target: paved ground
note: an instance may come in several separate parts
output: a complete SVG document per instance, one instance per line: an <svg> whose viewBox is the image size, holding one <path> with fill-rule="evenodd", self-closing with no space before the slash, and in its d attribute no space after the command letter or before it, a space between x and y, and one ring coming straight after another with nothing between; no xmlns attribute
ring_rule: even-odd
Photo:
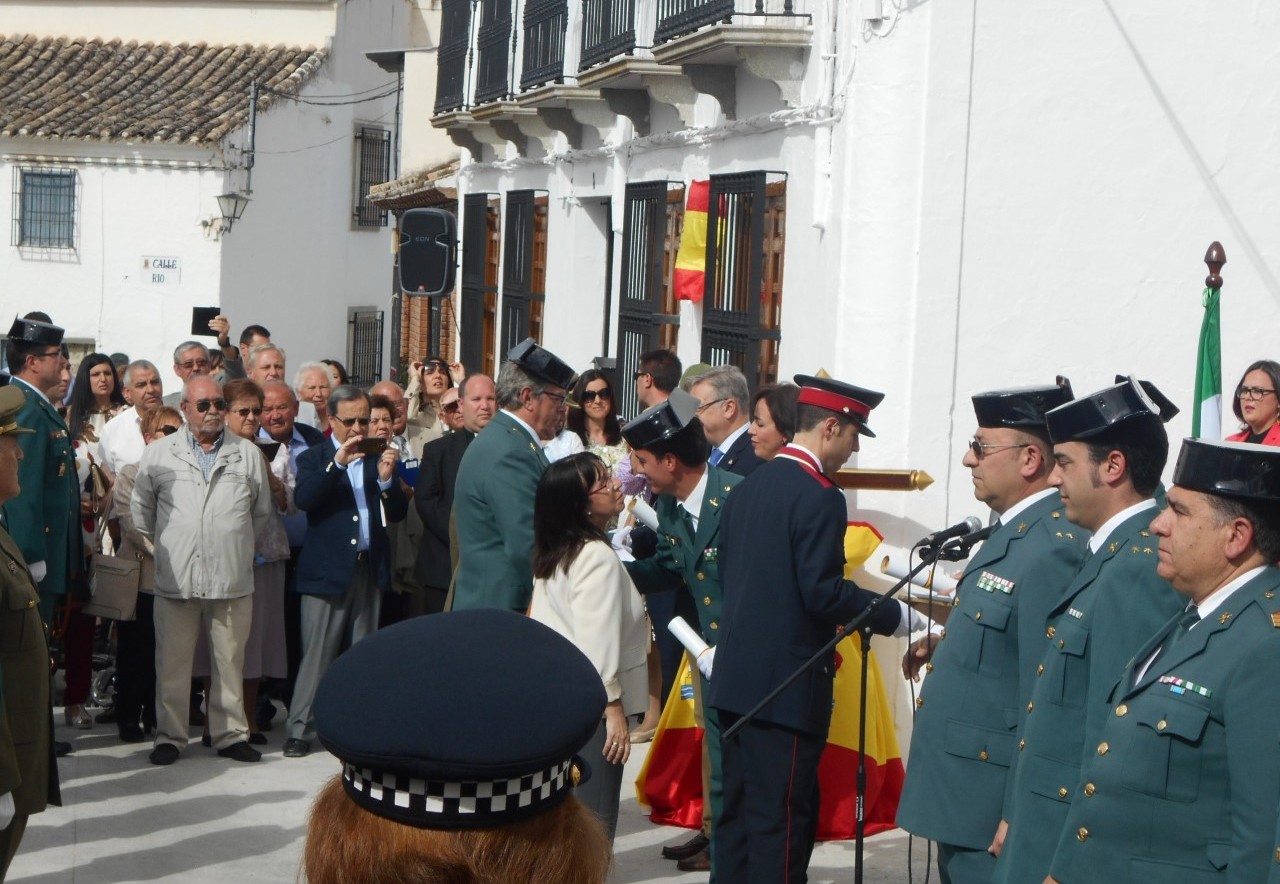
<svg viewBox="0 0 1280 884"><path fill-rule="evenodd" d="M75 743L75 754L59 760L65 805L34 817L7 880L24 884L119 884L126 882L296 882L309 801L321 783L337 771L336 760L322 751L300 760L282 758L280 728L273 731L262 762L251 766L227 761L195 742L172 767L160 768L146 763L150 744L127 745L118 742L114 726L100 725L86 732L58 726L58 738ZM626 787L616 847L615 884L704 882L707 875L678 873L674 863L659 858L659 847L688 837L686 830L654 826ZM908 838L895 830L867 840L866 884L908 884L907 862ZM853 882L853 843L819 845L810 870L811 882ZM924 844L915 841L915 881L925 881ZM643 757L637 752L629 764L627 783L633 782Z"/></svg>

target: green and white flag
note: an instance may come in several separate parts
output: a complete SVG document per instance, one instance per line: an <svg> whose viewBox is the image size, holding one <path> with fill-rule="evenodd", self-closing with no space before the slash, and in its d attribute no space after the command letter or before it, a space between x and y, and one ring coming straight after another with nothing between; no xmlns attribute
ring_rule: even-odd
<svg viewBox="0 0 1280 884"><path fill-rule="evenodd" d="M1204 314L1200 333L1195 386L1196 407L1193 416L1192 437L1217 439L1221 437L1222 418L1222 394L1220 316L1221 288L1205 288L1203 295Z"/></svg>

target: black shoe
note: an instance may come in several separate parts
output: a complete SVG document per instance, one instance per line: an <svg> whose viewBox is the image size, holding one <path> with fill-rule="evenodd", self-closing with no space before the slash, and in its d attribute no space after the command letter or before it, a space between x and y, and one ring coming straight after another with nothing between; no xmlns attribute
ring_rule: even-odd
<svg viewBox="0 0 1280 884"><path fill-rule="evenodd" d="M96 715L94 719L95 723L106 724L117 723L117 711L113 708L108 708Z"/></svg>
<svg viewBox="0 0 1280 884"><path fill-rule="evenodd" d="M261 753L251 747L247 741L239 741L225 748L218 750L217 754L221 757L229 758L239 762L257 762L261 760Z"/></svg>
<svg viewBox="0 0 1280 884"><path fill-rule="evenodd" d="M142 727L136 724L131 725L122 723L118 725L120 741L128 743L138 743L144 741L145 738Z"/></svg>
<svg viewBox="0 0 1280 884"><path fill-rule="evenodd" d="M689 857L682 859L677 862L677 869L682 872L709 872L711 869L709 846Z"/></svg>
<svg viewBox="0 0 1280 884"><path fill-rule="evenodd" d="M56 741L54 743L54 751L56 757L63 757L72 753L74 748L70 742Z"/></svg>
<svg viewBox="0 0 1280 884"><path fill-rule="evenodd" d="M149 755L149 762L155 765L165 766L170 765L177 761L180 755L180 751L177 746L170 743L162 743L155 746Z"/></svg>
<svg viewBox="0 0 1280 884"><path fill-rule="evenodd" d="M283 757L294 758L306 757L310 753L311 746L309 741L296 738L290 738L286 740L283 749Z"/></svg>
<svg viewBox="0 0 1280 884"><path fill-rule="evenodd" d="M262 733L257 732L249 734L248 743L255 745L264 745L268 744L268 738Z"/></svg>
<svg viewBox="0 0 1280 884"><path fill-rule="evenodd" d="M210 734L202 734L201 742L204 747L211 747L212 743Z"/></svg>
<svg viewBox="0 0 1280 884"><path fill-rule="evenodd" d="M683 860L709 848L709 839L699 830L688 840L677 845L666 846L662 847L662 858L672 860Z"/></svg>

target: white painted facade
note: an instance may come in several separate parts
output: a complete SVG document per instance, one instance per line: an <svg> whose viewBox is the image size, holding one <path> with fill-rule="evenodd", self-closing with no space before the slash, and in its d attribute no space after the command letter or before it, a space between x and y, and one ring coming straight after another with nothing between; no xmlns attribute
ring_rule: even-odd
<svg viewBox="0 0 1280 884"><path fill-rule="evenodd" d="M352 224L357 152L354 127L364 122L391 130L396 126L396 78L365 58L365 53L401 44L408 29L409 7L403 0L289 0L267 3L220 0L192 3L145 0L79 3L0 1L0 33L155 41L327 47L328 57L299 93L303 97L388 94L371 102L322 107L281 99L258 115L251 200L241 220L219 236L217 194L246 190L247 128L230 133L216 148L142 144L108 144L37 139L0 139L0 173L8 183L14 166L71 165L77 169L77 249L35 250L6 246L0 259L0 317L42 308L66 328L69 338L93 340L99 349L122 352L160 364L168 392L179 383L168 369L173 346L189 337L192 306L219 306L231 318L233 338L248 323L264 324L288 353L290 366L328 356L348 363L348 311L356 307L384 310L383 378L392 325L389 311L392 228L357 228ZM154 285L141 263L147 255L179 258L181 281ZM1 211L11 218L12 187L0 194Z"/></svg>

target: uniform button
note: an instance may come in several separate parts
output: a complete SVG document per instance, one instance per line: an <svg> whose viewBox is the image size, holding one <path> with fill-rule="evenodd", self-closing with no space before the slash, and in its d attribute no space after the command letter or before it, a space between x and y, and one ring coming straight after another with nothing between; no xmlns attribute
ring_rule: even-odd
<svg viewBox="0 0 1280 884"><path fill-rule="evenodd" d="M718 630L718 622L712 622L709 627L713 630Z"/></svg>
<svg viewBox="0 0 1280 884"><path fill-rule="evenodd" d="M1049 626L1046 631L1046 637L1051 638L1056 634L1056 630L1054 626Z"/></svg>
<svg viewBox="0 0 1280 884"><path fill-rule="evenodd" d="M1080 827L1076 834L1077 839L1081 842L1087 841L1089 835L1088 831L1086 827Z"/></svg>
<svg viewBox="0 0 1280 884"><path fill-rule="evenodd" d="M988 755L987 751L983 750L979 752L979 759L983 761L988 760Z"/></svg>
<svg viewBox="0 0 1280 884"><path fill-rule="evenodd" d="M1037 664L1037 677L1041 676L1044 670L1044 664Z"/></svg>
<svg viewBox="0 0 1280 884"><path fill-rule="evenodd" d="M1064 648L1065 644L1065 640L1059 640L1058 642L1058 646L1060 649Z"/></svg>
<svg viewBox="0 0 1280 884"><path fill-rule="evenodd" d="M1034 705L1033 701L1029 701L1027 705L1027 713L1031 713L1034 707Z"/></svg>
<svg viewBox="0 0 1280 884"><path fill-rule="evenodd" d="M44 531L46 535L50 534L50 528L45 526Z"/></svg>
<svg viewBox="0 0 1280 884"><path fill-rule="evenodd" d="M704 605L709 606L711 605L711 599L709 596L705 597L704 598Z"/></svg>
<svg viewBox="0 0 1280 884"><path fill-rule="evenodd" d="M916 698L915 704L917 708L921 708L925 699L921 696Z"/></svg>
<svg viewBox="0 0 1280 884"><path fill-rule="evenodd" d="M945 627L940 630L939 636L940 640L945 639L946 635L946 631Z"/></svg>
<svg viewBox="0 0 1280 884"><path fill-rule="evenodd" d="M351 541L351 545L357 545L357 539L352 539Z"/></svg>
<svg viewBox="0 0 1280 884"><path fill-rule="evenodd" d="M357 515L353 515L353 520L354 522L358 522L359 518L358 513Z"/></svg>
<svg viewBox="0 0 1280 884"><path fill-rule="evenodd" d="M1280 848L1277 848L1275 854L1275 861L1280 864Z"/></svg>
<svg viewBox="0 0 1280 884"><path fill-rule="evenodd" d="M33 608L36 606L37 602L33 600L27 602L27 608Z"/></svg>
<svg viewBox="0 0 1280 884"><path fill-rule="evenodd" d="M1156 726L1158 731L1164 731L1167 727L1167 721L1164 719L1159 720Z"/></svg>
<svg viewBox="0 0 1280 884"><path fill-rule="evenodd" d="M705 579L705 574L702 572L698 572L696 576L699 581L701 581Z"/></svg>
<svg viewBox="0 0 1280 884"><path fill-rule="evenodd" d="M982 612L978 611L975 615L974 617L975 621L981 621L982 619Z"/></svg>
<svg viewBox="0 0 1280 884"><path fill-rule="evenodd" d="M1099 756L1105 756L1109 751L1109 745L1106 741L1102 741L1099 745L1096 751Z"/></svg>
<svg viewBox="0 0 1280 884"><path fill-rule="evenodd" d="M1018 745L1019 751L1023 751L1025 747L1025 739L1020 739Z"/></svg>
<svg viewBox="0 0 1280 884"><path fill-rule="evenodd" d="M926 671L928 672L932 672L934 667L934 665L931 661L926 664Z"/></svg>
<svg viewBox="0 0 1280 884"><path fill-rule="evenodd" d="M1096 791L1096 786L1092 783L1087 783L1083 790L1086 797L1093 797Z"/></svg>
<svg viewBox="0 0 1280 884"><path fill-rule="evenodd" d="M1065 799L1069 793L1069 790L1065 787L1060 787L1058 790L1059 797Z"/></svg>
<svg viewBox="0 0 1280 884"><path fill-rule="evenodd" d="M1121 704L1116 707L1115 712L1116 717L1122 717L1127 714L1128 710L1126 704Z"/></svg>

